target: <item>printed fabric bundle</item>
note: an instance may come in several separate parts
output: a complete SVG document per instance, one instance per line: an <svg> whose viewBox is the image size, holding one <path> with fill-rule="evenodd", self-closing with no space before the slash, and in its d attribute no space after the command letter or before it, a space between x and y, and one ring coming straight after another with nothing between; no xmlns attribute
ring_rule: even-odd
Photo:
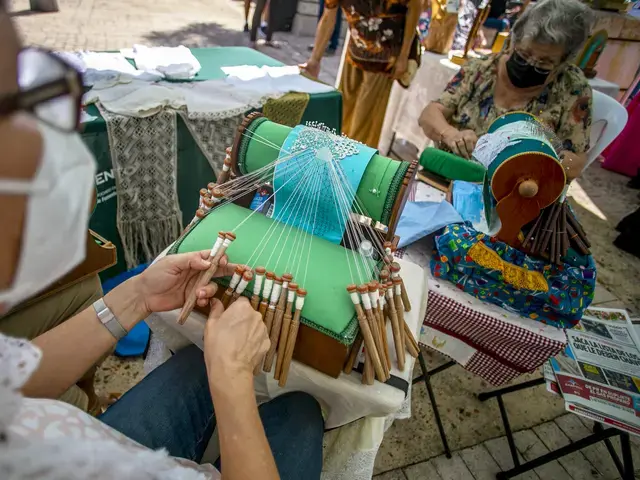
<svg viewBox="0 0 640 480"><path fill-rule="evenodd" d="M576 325L593 299L596 281L596 267L591 255L580 255L570 249L562 265L553 265L543 260L535 259L495 238L477 231L468 223L448 225L435 240L435 250L431 265L431 271L435 277L451 281L461 290L475 297L532 319L561 328L571 328Z"/></svg>

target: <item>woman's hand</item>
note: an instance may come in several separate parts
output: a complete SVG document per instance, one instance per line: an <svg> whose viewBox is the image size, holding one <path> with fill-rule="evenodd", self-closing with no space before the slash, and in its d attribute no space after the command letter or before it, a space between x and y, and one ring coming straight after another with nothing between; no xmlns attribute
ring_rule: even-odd
<svg viewBox="0 0 640 480"><path fill-rule="evenodd" d="M396 60L394 64L393 71L393 78L396 80L401 79L403 75L407 72L408 68L408 58L402 55L400 55Z"/></svg>
<svg viewBox="0 0 640 480"><path fill-rule="evenodd" d="M204 333L204 346L205 360L212 390L217 389L224 389L230 381L243 380L251 381L254 368L262 361L270 346L270 342L265 325L260 314L254 310L246 298L240 297L225 312L220 301L216 299L211 300L211 309Z"/></svg>
<svg viewBox="0 0 640 480"><path fill-rule="evenodd" d="M567 183L573 180L579 176L584 168L587 160L585 154L580 155L569 151L562 151L559 156L567 178Z"/></svg>
<svg viewBox="0 0 640 480"><path fill-rule="evenodd" d="M139 298L148 313L167 311L182 307L186 296L196 281L199 274L210 267L209 258L210 250L172 255L168 255L149 267L136 278ZM197 291L198 306L206 306L216 293L217 287L216 283L211 283ZM233 274L236 265L229 264L225 255L221 260L215 277L229 276Z"/></svg>
<svg viewBox="0 0 640 480"><path fill-rule="evenodd" d="M470 159L473 151L478 140L478 138L474 131L470 130L465 130L459 131L454 127L450 127L441 134L441 142L449 148L451 152L466 159Z"/></svg>
<svg viewBox="0 0 640 480"><path fill-rule="evenodd" d="M314 78L318 78L320 71L320 62L310 58L306 63L299 65L299 68L307 73Z"/></svg>

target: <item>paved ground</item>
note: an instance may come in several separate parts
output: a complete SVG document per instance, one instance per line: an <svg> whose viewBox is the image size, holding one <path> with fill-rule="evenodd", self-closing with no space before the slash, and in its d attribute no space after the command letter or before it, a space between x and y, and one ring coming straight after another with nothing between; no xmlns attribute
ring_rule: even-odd
<svg viewBox="0 0 640 480"><path fill-rule="evenodd" d="M9 0L25 42L62 50L82 49L115 50L137 43L149 45L223 46L248 44L247 35L243 33L242 3L235 0L153 0L59 0L60 12L53 14L30 13L28 0ZM480 403L475 394L491 387L457 366L444 375L437 376L433 383L452 448L459 451L451 462L444 459L424 385L419 385L414 389L412 406L414 415L412 419L395 423L388 432L377 459L376 470L385 479L489 479L500 468L510 468L505 456L507 450L495 402ZM638 282L630 282L628 278L638 278L638 263L630 256L617 252L610 244L614 225L635 200L635 194L624 190L624 178L603 171L595 164L579 182L583 195L578 191L578 204L590 222L584 225L589 235L606 235L594 253L599 255L599 263L610 262L603 271L607 284L620 290L626 303L638 298ZM525 458L587 435L587 428L575 416L563 416L564 409L561 401L545 392L542 386L505 397L505 403L510 413L514 430L523 430L518 435L518 447ZM599 446L523 478L538 478L613 479L617 476L603 447ZM113 357L106 362L99 376L99 389L104 392L123 392L142 378L141 361L125 361ZM265 53L289 64L304 62L308 54L306 47L311 39L276 33L282 48L261 47ZM339 61L337 57L325 58L321 80L334 83ZM598 287L595 303L613 307L620 304L616 296ZM427 354L430 367L445 362L441 355ZM594 208L604 211L602 215L593 214Z"/></svg>
<svg viewBox="0 0 640 480"><path fill-rule="evenodd" d="M513 466L506 437L502 436L453 453L452 458L447 460L444 454L424 462L393 470L374 477L375 480L493 480L498 472L510 470ZM601 442L513 478L524 480L612 480L621 478L611 457L607 451L605 445ZM550 421L515 433L514 438L521 462L532 460L549 452L584 438L592 432L594 423L572 414L567 414ZM636 467L635 478L640 478L640 441L632 437L632 453ZM620 456L619 438L614 438L611 443Z"/></svg>

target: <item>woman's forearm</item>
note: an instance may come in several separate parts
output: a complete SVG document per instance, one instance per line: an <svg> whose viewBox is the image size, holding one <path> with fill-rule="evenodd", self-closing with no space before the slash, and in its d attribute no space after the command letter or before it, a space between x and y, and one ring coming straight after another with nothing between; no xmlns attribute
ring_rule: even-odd
<svg viewBox="0 0 640 480"><path fill-rule="evenodd" d="M447 118L444 106L436 102L431 102L423 111L420 116L418 122L420 126L423 130L426 136L435 142L440 142L442 139L443 133L454 127L449 124Z"/></svg>
<svg viewBox="0 0 640 480"><path fill-rule="evenodd" d="M320 63L324 55L334 29L337 18L337 8L341 8L339 6L331 9L325 8L317 27L313 50L311 56L311 60Z"/></svg>
<svg viewBox="0 0 640 480"><path fill-rule="evenodd" d="M249 479L257 479L266 480L279 479L277 468L260 419L254 393L253 377L249 374L244 376L237 376L224 385L211 385L211 390L219 436L219 440L224 480Z"/></svg>
<svg viewBox="0 0 640 480"><path fill-rule="evenodd" d="M403 58L408 58L413 40L416 34L416 30L421 12L422 0L411 0L408 7L405 22L405 26L402 46L400 54Z"/></svg>
<svg viewBox="0 0 640 480"><path fill-rule="evenodd" d="M23 388L23 394L32 397L57 398L80 379L95 363L115 346L116 340L98 318L92 305L60 325L34 339L32 343L41 349L43 356L38 369ZM104 297L105 304L109 307L123 327L128 331L148 315L140 304L137 289L137 280L135 277L117 287Z"/></svg>

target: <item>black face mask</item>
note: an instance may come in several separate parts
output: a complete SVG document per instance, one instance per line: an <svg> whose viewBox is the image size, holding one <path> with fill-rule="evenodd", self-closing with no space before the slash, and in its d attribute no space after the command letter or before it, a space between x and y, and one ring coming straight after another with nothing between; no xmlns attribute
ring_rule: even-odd
<svg viewBox="0 0 640 480"><path fill-rule="evenodd" d="M528 88L544 84L552 71L540 71L530 64L520 55L514 51L506 62L506 70L512 84L517 88Z"/></svg>

